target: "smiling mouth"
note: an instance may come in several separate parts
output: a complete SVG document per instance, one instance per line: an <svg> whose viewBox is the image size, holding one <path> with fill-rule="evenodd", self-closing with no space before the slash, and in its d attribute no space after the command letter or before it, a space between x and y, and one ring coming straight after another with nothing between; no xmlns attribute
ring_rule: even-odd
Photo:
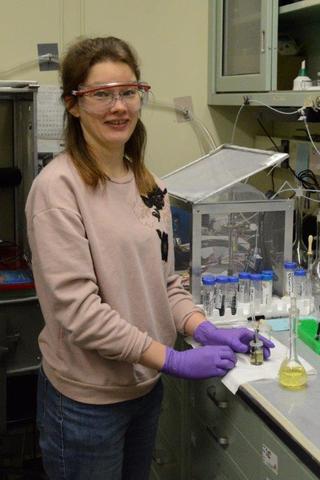
<svg viewBox="0 0 320 480"><path fill-rule="evenodd" d="M105 124L117 126L126 125L128 122L128 120L111 120L113 121L108 121L104 122Z"/></svg>

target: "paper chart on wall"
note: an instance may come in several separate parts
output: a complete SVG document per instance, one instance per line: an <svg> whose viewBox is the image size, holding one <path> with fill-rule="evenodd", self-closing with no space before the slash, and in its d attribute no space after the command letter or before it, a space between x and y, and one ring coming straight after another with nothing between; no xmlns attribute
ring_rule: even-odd
<svg viewBox="0 0 320 480"><path fill-rule="evenodd" d="M37 98L37 133L38 139L53 140L58 140L62 138L63 126L63 118L64 108L60 99L61 91L59 87L54 85L43 85L39 87Z"/></svg>

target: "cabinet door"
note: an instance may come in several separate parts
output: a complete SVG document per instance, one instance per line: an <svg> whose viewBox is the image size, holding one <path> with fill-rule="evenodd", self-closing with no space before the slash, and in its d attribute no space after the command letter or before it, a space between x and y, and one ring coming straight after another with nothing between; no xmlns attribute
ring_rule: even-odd
<svg viewBox="0 0 320 480"><path fill-rule="evenodd" d="M216 61L215 88L216 92L267 91L271 90L272 37L273 27L272 23L274 2L270 0L216 0Z"/></svg>

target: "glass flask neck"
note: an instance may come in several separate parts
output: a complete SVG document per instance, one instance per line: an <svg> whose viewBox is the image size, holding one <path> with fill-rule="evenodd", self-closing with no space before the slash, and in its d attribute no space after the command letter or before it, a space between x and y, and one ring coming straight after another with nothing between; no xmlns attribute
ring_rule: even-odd
<svg viewBox="0 0 320 480"><path fill-rule="evenodd" d="M296 305L296 301L295 297L291 297L291 303L289 311L289 330L290 328L289 335L289 352L288 356L289 360L293 360L298 363L300 363L298 359L297 352L296 343L297 321L299 317L299 311Z"/></svg>
<svg viewBox="0 0 320 480"><path fill-rule="evenodd" d="M293 254L293 258L300 267L307 267L307 261L306 257L307 249L303 241L302 231L303 213L303 203L304 199L301 192L296 195L295 208L295 226L294 231Z"/></svg>

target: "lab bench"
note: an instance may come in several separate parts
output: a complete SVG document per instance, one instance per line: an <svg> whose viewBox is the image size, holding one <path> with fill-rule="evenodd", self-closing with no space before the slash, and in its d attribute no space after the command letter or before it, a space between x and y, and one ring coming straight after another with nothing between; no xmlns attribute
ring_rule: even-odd
<svg viewBox="0 0 320 480"><path fill-rule="evenodd" d="M320 417L317 413L320 396L320 388L319 375L310 375L307 388L299 391L290 391L282 388L276 380L262 380L243 384L234 395L224 386L220 379L216 378L200 381L185 381L164 376L165 396L150 480L289 480L315 480L320 478ZM298 353L320 372L320 357L298 339ZM283 343L287 342L288 332L277 332L276 338ZM182 349L183 339L179 339L179 344Z"/></svg>

